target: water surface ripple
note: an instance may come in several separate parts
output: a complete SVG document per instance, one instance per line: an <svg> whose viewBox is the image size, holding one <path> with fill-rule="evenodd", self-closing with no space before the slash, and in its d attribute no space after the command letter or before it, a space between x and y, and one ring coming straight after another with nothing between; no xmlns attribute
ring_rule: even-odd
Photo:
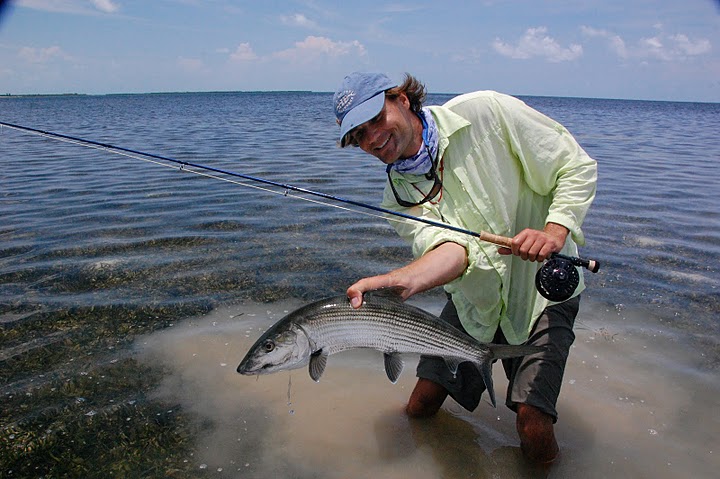
<svg viewBox="0 0 720 479"><path fill-rule="evenodd" d="M41 411L76 411L73 393L58 395L58 386L84 368L112 376L125 361L125 348L138 334L160 329L221 306L248 301L307 300L341 292L356 279L402 265L410 259L410 251L383 219L323 206L162 167L133 159L2 128L0 136L0 390L6 402L1 420L5 437L19 437L19 427L37 431L57 426ZM583 227L588 241L580 253L603 263L600 274L587 274L587 299L617 312L631 307L649 310L660 328L689 334L706 359L701 368L717 369L720 301L720 164L720 104L525 97L525 102L565 124L599 165L598 194ZM378 205L384 182L384 168L357 150L335 148L337 128L331 110L331 93L208 93L0 98L0 120L270 179ZM116 397L131 396L151 384L126 383ZM430 95L430 103L443 103L450 95ZM96 387L98 398L112 389L109 384Z"/></svg>

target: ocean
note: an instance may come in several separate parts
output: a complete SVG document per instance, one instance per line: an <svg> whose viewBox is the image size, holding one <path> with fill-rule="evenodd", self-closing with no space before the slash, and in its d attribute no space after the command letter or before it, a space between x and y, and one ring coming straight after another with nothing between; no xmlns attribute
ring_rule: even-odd
<svg viewBox="0 0 720 479"><path fill-rule="evenodd" d="M316 385L303 370L255 379L238 376L234 368L262 329L304 302L340 293L360 277L386 272L411 260L410 250L382 217L302 200L277 188L255 189L256 183L236 184L2 127L0 139L0 477L312 477L528 477L519 454L512 413L483 404L472 414L447 401L439 417L419 425L400 414L413 382L411 357L399 384L388 384L377 355L350 353L331 358L326 376ZM583 226L587 242L580 255L601 261L598 274L585 273L587 286L560 401L557 434L564 454L552 477L672 477L710 477L720 464L720 420L715 417L720 389L720 195L720 104L521 96L526 103L564 124L599 165L598 194ZM251 175L377 206L386 179L381 164L357 149L339 149L329 92L215 93L194 93L0 98L0 121ZM434 290L413 300L430 310L441 310L444 295ZM442 103L453 96L434 94L427 103ZM502 376L495 387L502 397Z"/></svg>

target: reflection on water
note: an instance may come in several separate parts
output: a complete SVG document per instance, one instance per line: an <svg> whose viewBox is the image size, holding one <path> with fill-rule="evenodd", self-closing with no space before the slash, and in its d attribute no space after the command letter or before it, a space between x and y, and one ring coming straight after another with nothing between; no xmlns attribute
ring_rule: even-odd
<svg viewBox="0 0 720 479"><path fill-rule="evenodd" d="M140 361L164 365L170 371L153 395L167 402L179 402L184 410L193 412L204 425L194 457L186 458L196 467L215 472L220 477L240 477L467 478L507 478L548 477L548 471L536 470L524 462L519 450L513 413L503 406L494 409L485 401L471 414L449 399L437 416L428 420L409 420L402 411L415 379L413 373L417 358L405 357L406 369L395 386L385 379L380 352L352 351L332 356L322 380L315 384L304 369L253 378L236 374L237 364L262 331L301 303L295 302L239 305L219 310L166 331L148 336L137 342ZM562 452L561 460L549 472L554 477L572 478L637 477L711 477L716 470L720 444L716 431L720 430L720 419L714 413L720 388L716 374L699 372L697 365L703 362L703 351L689 349L685 338L654 328L645 314L592 309L599 306L584 303L558 407L560 418L556 429ZM494 369L498 392L508 386L500 367ZM426 302L418 304L433 312L439 302Z"/></svg>

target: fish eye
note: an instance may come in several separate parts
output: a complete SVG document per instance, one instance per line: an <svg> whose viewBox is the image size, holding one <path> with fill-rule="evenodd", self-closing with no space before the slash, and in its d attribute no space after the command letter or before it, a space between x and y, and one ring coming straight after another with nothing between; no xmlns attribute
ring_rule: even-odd
<svg viewBox="0 0 720 479"><path fill-rule="evenodd" d="M265 352L272 352L275 348L275 344L272 340L268 340L263 344L263 348Z"/></svg>

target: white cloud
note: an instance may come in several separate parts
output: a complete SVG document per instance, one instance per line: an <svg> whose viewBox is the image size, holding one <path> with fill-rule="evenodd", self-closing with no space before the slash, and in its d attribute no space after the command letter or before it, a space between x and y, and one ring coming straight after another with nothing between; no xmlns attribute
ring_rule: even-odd
<svg viewBox="0 0 720 479"><path fill-rule="evenodd" d="M256 60L258 57L254 52L250 44L246 42L238 45L234 52L230 53L230 60L235 62L239 62L252 61Z"/></svg>
<svg viewBox="0 0 720 479"><path fill-rule="evenodd" d="M287 25L313 29L317 28L317 24L313 21L309 19L303 14L298 13L293 15L287 16L281 16L281 20L283 24Z"/></svg>
<svg viewBox="0 0 720 479"><path fill-rule="evenodd" d="M710 52L712 48L710 40L705 39L701 39L694 41L690 40L685 34L677 34L669 37L674 46L675 50L681 53L692 56L705 54Z"/></svg>
<svg viewBox="0 0 720 479"><path fill-rule="evenodd" d="M294 47L289 49L277 52L273 54L274 57L284 59L298 61L296 60L305 61L315 59L321 57L336 57L348 55L353 55L362 56L366 55L365 47L357 40L350 42L335 42L325 37L309 36L300 42L296 42Z"/></svg>
<svg viewBox="0 0 720 479"><path fill-rule="evenodd" d="M603 29L597 29L585 26L581 26L581 32L588 37L595 37L606 38L608 41L612 50L621 58L628 58L629 54L624 40L619 36Z"/></svg>
<svg viewBox="0 0 720 479"><path fill-rule="evenodd" d="M97 14L98 11L105 13L116 13L119 9L117 3L112 0L20 0L16 0L16 6L42 11L58 13L81 14L85 15L92 14Z"/></svg>
<svg viewBox="0 0 720 479"><path fill-rule="evenodd" d="M658 59L668 61L672 59L669 53L663 45L662 40L658 37L653 37L651 38L642 38L639 42L639 47L636 51L636 56L647 58L648 57L653 57Z"/></svg>
<svg viewBox="0 0 720 479"><path fill-rule="evenodd" d="M581 56L583 52L582 46L576 44L572 44L567 47L563 47L554 39L547 35L547 27L538 27L528 29L515 45L511 45L496 38L492 45L495 50L502 55L516 59L527 59L535 57L542 57L552 62L572 61Z"/></svg>
<svg viewBox="0 0 720 479"><path fill-rule="evenodd" d="M18 50L18 57L25 62L33 64L44 64L54 59L59 58L64 60L68 60L71 58L57 45L45 48L23 47Z"/></svg>
<svg viewBox="0 0 720 479"><path fill-rule="evenodd" d="M581 31L587 36L607 39L610 47L620 58L625 59L635 58L644 61L652 59L669 62L686 60L690 57L702 55L708 53L712 50L711 42L706 39L691 40L686 34L667 35L663 33L661 24L657 24L653 27L661 32L654 36L641 38L635 46L628 46L620 36L608 31L585 26L581 27Z"/></svg>
<svg viewBox="0 0 720 479"><path fill-rule="evenodd" d="M391 3L387 3L379 8L380 11L386 13L398 13L402 14L407 13L411 13L423 10L427 8L419 5L413 4Z"/></svg>
<svg viewBox="0 0 720 479"><path fill-rule="evenodd" d="M112 0L92 0L92 4L99 10L106 13L114 13L120 9Z"/></svg>

